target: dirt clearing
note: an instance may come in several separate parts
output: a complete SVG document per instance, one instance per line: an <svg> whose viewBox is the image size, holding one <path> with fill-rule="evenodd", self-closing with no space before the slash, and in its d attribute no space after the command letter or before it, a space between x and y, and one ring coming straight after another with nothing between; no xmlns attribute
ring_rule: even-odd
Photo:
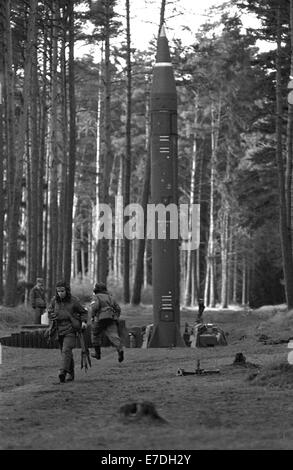
<svg viewBox="0 0 293 470"><path fill-rule="evenodd" d="M291 368L287 363L288 348L285 339L293 335L292 318L286 314L277 321L272 321L274 314L269 315L238 312L221 314L216 312L209 312L204 321L215 321L228 335L228 345L211 348L196 348L150 349L126 348L125 361L119 365L116 353L112 348L103 348L101 361L92 360L92 366L86 373L80 369L80 349L73 350L76 363L76 379L73 383L58 384L57 377L60 354L58 350L2 347L2 364L0 368L0 423L1 449L48 449L122 450L153 449L193 450L200 449L293 449L293 376ZM127 403L151 401L159 414L165 421L153 420L147 416L140 419L122 419L119 408ZM208 369L220 369L220 374L203 376L194 375L177 376L178 367L194 372L199 358L202 367ZM233 364L235 354L243 352L248 362L247 366ZM182 322L192 319L191 312L185 311ZM128 327L138 323L132 317L125 320ZM274 339L275 344L265 344L264 337Z"/></svg>

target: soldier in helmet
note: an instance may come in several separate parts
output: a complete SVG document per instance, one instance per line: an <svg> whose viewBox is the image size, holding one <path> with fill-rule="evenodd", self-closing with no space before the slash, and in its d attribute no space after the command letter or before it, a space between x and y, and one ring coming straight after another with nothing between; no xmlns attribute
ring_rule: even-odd
<svg viewBox="0 0 293 470"><path fill-rule="evenodd" d="M36 285L31 289L30 294L30 299L31 305L34 310L34 323L36 324L40 324L41 322L41 318L46 308L46 298L45 294L43 278L37 278L36 281Z"/></svg>
<svg viewBox="0 0 293 470"><path fill-rule="evenodd" d="M121 362L124 360L124 354L122 342L119 334L118 323L118 319L121 313L121 309L119 305L115 300L111 293L107 291L107 286L103 283L96 283L93 290L94 298L90 306L90 311L92 319L92 343L95 351L91 356L97 359L101 359L101 345L102 335L105 334L111 343L116 349L118 353L118 361Z"/></svg>
<svg viewBox="0 0 293 470"><path fill-rule="evenodd" d="M198 310L197 323L202 323L202 321L203 313L205 309L204 300L201 298L199 298L198 301Z"/></svg>

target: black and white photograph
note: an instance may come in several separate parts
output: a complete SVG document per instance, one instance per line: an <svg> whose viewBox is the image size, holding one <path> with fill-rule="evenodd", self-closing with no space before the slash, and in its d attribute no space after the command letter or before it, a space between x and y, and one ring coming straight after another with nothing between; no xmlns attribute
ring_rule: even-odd
<svg viewBox="0 0 293 470"><path fill-rule="evenodd" d="M199 451L293 451L293 0L0 0L0 453L30 466L35 457L30 451L62 451L74 463L139 469L143 466L199 465ZM41 464L53 462L55 453L45 453Z"/></svg>

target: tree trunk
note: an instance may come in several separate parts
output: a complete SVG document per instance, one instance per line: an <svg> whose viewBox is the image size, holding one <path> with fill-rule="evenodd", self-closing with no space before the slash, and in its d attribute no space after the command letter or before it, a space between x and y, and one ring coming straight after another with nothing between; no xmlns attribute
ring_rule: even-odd
<svg viewBox="0 0 293 470"><path fill-rule="evenodd" d="M227 267L227 300L228 306L229 306L232 300L232 286L233 278L232 261L233 241L233 217L231 217L230 222L229 224L230 228L228 231L228 240ZM228 220L229 222L229 217Z"/></svg>
<svg viewBox="0 0 293 470"><path fill-rule="evenodd" d="M60 195L59 200L58 225L58 233L61 235L58 237L57 260L57 279L63 279L65 257L64 253L65 247L68 241L67 238L67 233L65 224L66 218L66 203L67 199L66 182L68 163L68 127L67 104L67 87L66 64L66 54L67 32L67 10L64 6L63 10L62 21L61 49L60 54L61 84L60 83L61 91L61 146L62 150L60 158L61 171L59 185Z"/></svg>
<svg viewBox="0 0 293 470"><path fill-rule="evenodd" d="M123 214L122 193L123 171L123 159L120 155L119 162L119 167L117 189L117 203L115 206L115 219L115 226L114 249L114 277L116 281L121 280L121 275L122 255L121 257L122 251L123 223Z"/></svg>
<svg viewBox="0 0 293 470"><path fill-rule="evenodd" d="M237 292L238 274L237 270L238 264L238 241L237 232L234 236L234 247L233 266L233 284L232 301L235 306L237 303Z"/></svg>
<svg viewBox="0 0 293 470"><path fill-rule="evenodd" d="M188 306L191 304L192 276L192 264L193 250L187 250L186 257L187 255L186 276L186 280L184 296L184 305ZM195 185L196 165L196 161L197 157L196 152L197 137L194 133L193 140L193 146L192 161L191 170L190 193L190 208L195 201ZM194 125L194 129L196 129L198 118L198 98L196 95L195 102L195 112ZM189 216L191 221L191 213Z"/></svg>
<svg viewBox="0 0 293 470"><path fill-rule="evenodd" d="M106 0L105 5L105 25L104 29L105 35L105 63L104 86L104 148L103 175L103 180L101 184L101 195L102 203L109 204L109 184L113 160L111 145L111 74L110 51L110 36L111 32L110 25L110 11L109 4L110 0ZM108 238L101 238L99 245L98 256L99 259L98 268L99 281L106 283L108 275Z"/></svg>
<svg viewBox="0 0 293 470"><path fill-rule="evenodd" d="M131 47L130 24L130 9L129 0L126 0L126 53L126 63L127 85L126 110L126 150L125 155L124 176L123 180L124 184L124 207L128 206L130 202L130 193L131 171L131 101L132 81L131 58ZM129 304L130 298L130 245L130 240L124 234L124 269L123 282L124 302ZM125 224L128 220L128 215L125 219Z"/></svg>
<svg viewBox="0 0 293 470"><path fill-rule="evenodd" d="M215 108L212 102L211 111L211 165L210 188L210 213L209 236L208 246L207 265L206 281L205 294L205 299L206 305L209 305L211 307L215 307L215 286L214 263L214 202L215 180L215 164L217 141L215 125ZM219 114L220 112L220 106L219 108Z"/></svg>
<svg viewBox="0 0 293 470"><path fill-rule="evenodd" d="M10 219L8 225L8 258L6 282L5 296L4 301L7 306L16 304L17 276L18 239L20 211L22 195L23 163L23 157L25 150L25 140L27 123L29 92L31 77L31 71L33 48L37 46L34 44L37 4L37 0L30 0L27 40L25 54L24 82L23 87L23 106L19 123L19 130L17 142L17 150L16 169L13 187L12 209L10 213Z"/></svg>
<svg viewBox="0 0 293 470"><path fill-rule="evenodd" d="M2 59L3 55L2 52L2 48L0 45L0 200L3 202L0 205L0 304L2 304L3 296L3 272L4 238L4 223L5 207L4 186L4 182L3 178L4 172L3 173L4 163L3 140L3 103L2 98L3 84L2 73L3 69L2 66L3 64ZM2 44L2 37L1 42Z"/></svg>
<svg viewBox="0 0 293 470"><path fill-rule="evenodd" d="M84 232L84 226L82 222L81 225L81 263L81 277L82 279L85 277L86 271L85 254L85 249Z"/></svg>
<svg viewBox="0 0 293 470"><path fill-rule="evenodd" d="M44 228L44 275L46 283L48 298L52 297L52 290L51 286L49 282L50 281L49 270L49 251L50 247L49 242L49 208L50 210L49 203L49 181L50 175L49 168L50 162L49 147L46 153L46 176L47 174L46 181L46 187L47 189L45 193L44 204L45 204L44 225L43 230ZM48 135L50 135L50 125L48 122Z"/></svg>
<svg viewBox="0 0 293 470"><path fill-rule="evenodd" d="M246 304L246 262L245 255L243 255L242 268L242 306L245 306Z"/></svg>
<svg viewBox="0 0 293 470"><path fill-rule="evenodd" d="M147 214L147 207L150 189L151 167L150 144L150 121L149 98L149 83L146 81L146 98L145 121L145 132L146 138L145 142L146 158L144 177L144 181L141 204L143 209L144 217L144 237L138 240L138 246L136 264L132 297L131 302L134 305L139 305L141 301L141 292L145 275L147 282L147 252L146 248L147 242L146 238Z"/></svg>
<svg viewBox="0 0 293 470"><path fill-rule="evenodd" d="M138 240L138 245L136 265L134 281L132 297L131 302L134 306L140 304L141 300L141 290L143 285L144 271L144 255L146 242L147 210L147 206L149 194L151 173L150 148L147 154L146 159L145 176L142 196L142 200L141 204L143 209L144 217L144 237Z"/></svg>
<svg viewBox="0 0 293 470"><path fill-rule="evenodd" d="M93 218L94 222L93 235L93 259L94 263L93 270L93 279L98 279L99 245L98 233L99 213L99 203L101 195L100 173L101 165L101 82L102 84L101 76L101 72L103 61L103 47L101 47L100 52L100 62L98 71L97 88L97 110L96 133L96 179L95 202Z"/></svg>
<svg viewBox="0 0 293 470"><path fill-rule="evenodd" d="M15 81L12 54L12 35L10 23L11 0L6 0L5 19L6 28L4 32L6 48L5 49L5 84L7 103L7 119L6 123L7 133L7 204L7 214L8 222L11 218L11 213L13 205L14 180L15 172L15 158L16 160L15 151L15 122L14 85Z"/></svg>
<svg viewBox="0 0 293 470"><path fill-rule="evenodd" d="M58 116L58 75L57 71L58 61L58 49L57 26L57 2L54 0L52 3L52 41L51 88L51 104L50 127L50 182L49 193L50 191L49 202L50 206L49 215L49 235L48 268L48 286L51 296L55 291L56 278L57 270L57 258L58 236L61 234L58 234L58 146L57 142Z"/></svg>
<svg viewBox="0 0 293 470"><path fill-rule="evenodd" d="M45 222L43 219L47 212L47 205L44 200L44 186L46 171L46 138L48 122L47 115L47 64L48 42L47 38L48 30L47 24L48 18L48 14L46 14L46 21L44 21L43 68L42 71L42 85L40 109L40 150L39 155L40 161L39 165L38 182L38 225L37 248L37 275L46 279L46 271L43 267L43 262L45 258L46 248L45 233L44 226ZM44 212L44 204L45 206L45 215ZM46 191L47 196L48 191Z"/></svg>
<svg viewBox="0 0 293 470"><path fill-rule="evenodd" d="M7 169L6 194L6 203L7 215L6 228L11 218L15 167L15 117L14 112L15 108L14 101L14 69L12 63L12 38L10 18L11 6L11 0L3 0L3 11L4 15L3 17L5 28L3 31L4 41L4 75L5 105L5 123L7 139L7 150L6 165ZM6 249L6 270L3 274L3 277L7 275L7 247ZM2 231L2 236L5 234Z"/></svg>
<svg viewBox="0 0 293 470"><path fill-rule="evenodd" d="M35 283L37 275L37 250L36 250L38 234L38 203L39 197L38 186L39 164L39 144L38 125L39 119L37 102L38 94L38 81L37 58L37 40L36 27L35 32L34 42L35 46L32 51L32 76L31 85L30 108L30 119L31 141L31 164L30 173L31 177L30 180L31 186L30 197L27 202L30 202L31 214L29 219L30 235L30 268L28 278L29 283Z"/></svg>
<svg viewBox="0 0 293 470"><path fill-rule="evenodd" d="M32 237L32 199L32 192L31 169L32 159L30 153L30 148L29 144L30 136L30 131L29 127L30 115L29 117L27 125L26 152L25 151L26 158L26 184L24 190L23 200L26 201L25 206L24 212L26 231L25 244L26 266L26 282L34 282L31 277L31 269Z"/></svg>
<svg viewBox="0 0 293 470"><path fill-rule="evenodd" d="M280 233L282 253L283 266L285 285L286 300L288 309L293 309L293 292L292 288L293 282L293 266L292 257L291 238L290 225L288 228L288 223L285 187L285 179L283 163L282 148L282 99L281 76L281 32L280 9L280 5L277 8L277 42L276 65L276 136L277 140L276 149L276 157L278 170L279 192L280 216Z"/></svg>
<svg viewBox="0 0 293 470"><path fill-rule="evenodd" d="M228 210L225 203L224 205L222 218L221 237L221 308L227 308L228 304L227 294L228 288L228 279L227 275L228 269Z"/></svg>
<svg viewBox="0 0 293 470"><path fill-rule="evenodd" d="M72 232L73 210L74 186L76 162L76 113L75 90L74 61L74 15L73 2L69 0L68 5L69 31L69 63L68 67L69 97L69 162L66 197L66 210L65 227L66 241L64 247L64 278L69 284L71 276L71 264L72 242Z"/></svg>
<svg viewBox="0 0 293 470"><path fill-rule="evenodd" d="M196 203L200 204L201 209L200 212L200 244L195 253L195 261L194 268L195 286L194 293L197 298L197 303L200 299L204 299L207 264L206 257L207 259L207 247L208 243L207 236L207 231L206 227L208 224L207 208L209 196L204 189L208 187L206 180L208 158L207 157L210 151L210 146L207 150L207 145L206 143L198 153L198 170L196 173L196 182L197 190L195 191L196 197ZM195 303L195 296L192 302Z"/></svg>
<svg viewBox="0 0 293 470"><path fill-rule="evenodd" d="M287 151L286 174L286 190L287 212L287 221L288 229L292 234L293 216L293 205L292 201L293 195L292 181L293 159L293 105L288 103L288 110L287 133ZM290 0L290 29L291 47L290 70L290 76L292 81L293 75L293 0ZM293 243L293 238L291 235L291 243Z"/></svg>
<svg viewBox="0 0 293 470"><path fill-rule="evenodd" d="M1 0L0 3L0 200L3 202L0 205L0 304L2 304L3 296L4 293L3 288L3 272L4 264L3 266L4 258L4 220L6 203L5 199L4 188L4 159L5 161L3 142L4 144L3 134L4 128L3 124L4 104L4 94L6 90L4 90L4 65L5 43L6 18L5 5L4 0Z"/></svg>

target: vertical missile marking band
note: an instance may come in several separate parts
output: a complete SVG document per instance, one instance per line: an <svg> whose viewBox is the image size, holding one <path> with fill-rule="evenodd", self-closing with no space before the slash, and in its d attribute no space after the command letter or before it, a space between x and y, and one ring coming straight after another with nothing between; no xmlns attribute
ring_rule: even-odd
<svg viewBox="0 0 293 470"><path fill-rule="evenodd" d="M169 294L163 296L162 294L161 301L161 309L164 310L168 310L173 308L172 294L170 291Z"/></svg>
<svg viewBox="0 0 293 470"><path fill-rule="evenodd" d="M169 155L165 155L168 160L170 157L170 138L169 136L159 136L160 148L159 150L161 154L167 154ZM167 143L169 144L168 146L166 146L164 145ZM162 173L165 175L165 172Z"/></svg>
<svg viewBox="0 0 293 470"><path fill-rule="evenodd" d="M157 62L159 63L155 63L154 66L155 67L162 67L171 66L172 68L172 63L168 62Z"/></svg>

